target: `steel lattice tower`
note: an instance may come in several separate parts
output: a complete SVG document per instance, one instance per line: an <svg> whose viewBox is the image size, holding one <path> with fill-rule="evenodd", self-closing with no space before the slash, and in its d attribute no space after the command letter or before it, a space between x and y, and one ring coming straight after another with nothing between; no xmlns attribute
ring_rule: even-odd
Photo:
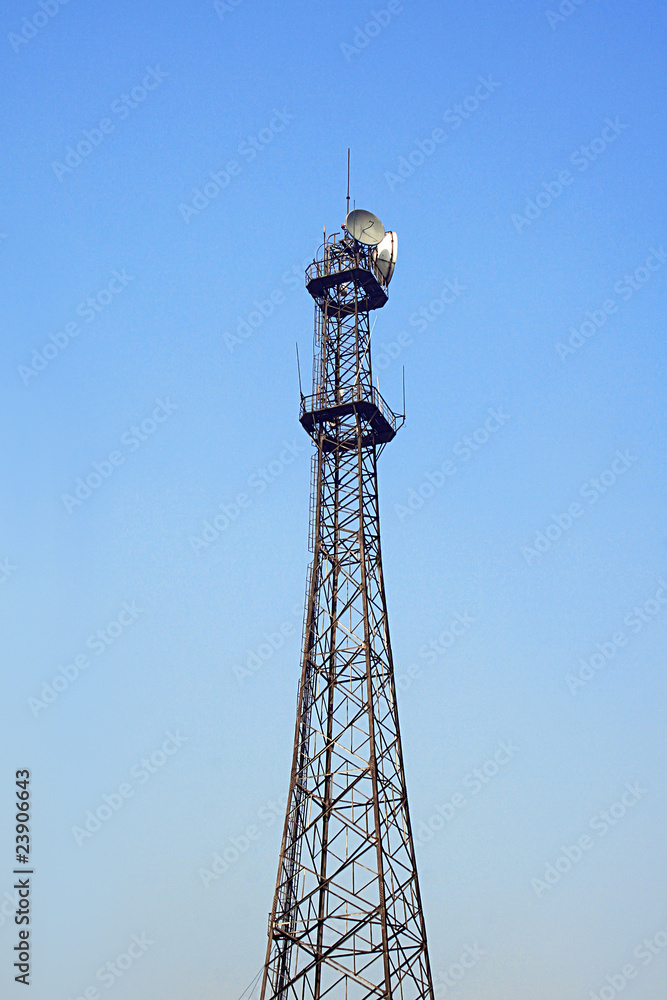
<svg viewBox="0 0 667 1000"><path fill-rule="evenodd" d="M376 459L402 423L386 404L372 382L369 313L387 302L387 283L373 246L363 245L347 234L328 237L306 274L307 289L315 300L315 342L312 396L302 396L300 421L314 441L309 543L314 554L308 580L302 666L291 780L260 1000L434 1000L406 792L381 558Z"/></svg>

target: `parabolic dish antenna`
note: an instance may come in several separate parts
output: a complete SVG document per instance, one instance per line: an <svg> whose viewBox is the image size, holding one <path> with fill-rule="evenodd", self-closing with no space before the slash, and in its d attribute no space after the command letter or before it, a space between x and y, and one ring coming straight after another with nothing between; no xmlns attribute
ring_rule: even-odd
<svg viewBox="0 0 667 1000"><path fill-rule="evenodd" d="M388 231L372 253L372 256L376 266L388 284L394 272L397 256L397 248L398 240L396 232Z"/></svg>
<svg viewBox="0 0 667 1000"><path fill-rule="evenodd" d="M356 209L348 213L345 225L347 232L360 243L371 246L378 245L385 235L385 229L380 220L371 212L360 209Z"/></svg>

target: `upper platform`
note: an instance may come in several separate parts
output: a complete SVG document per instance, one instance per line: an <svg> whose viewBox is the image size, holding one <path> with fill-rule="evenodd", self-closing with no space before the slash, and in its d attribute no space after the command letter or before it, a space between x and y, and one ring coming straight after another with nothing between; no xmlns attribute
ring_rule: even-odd
<svg viewBox="0 0 667 1000"><path fill-rule="evenodd" d="M378 268L373 255L374 247L364 246L346 236L341 239L337 233L329 237L320 249L317 257L306 271L306 288L323 311L340 315L350 315L356 311L364 312L383 307L388 300L387 281ZM355 286L359 291L358 295L342 294L338 291L340 285Z"/></svg>

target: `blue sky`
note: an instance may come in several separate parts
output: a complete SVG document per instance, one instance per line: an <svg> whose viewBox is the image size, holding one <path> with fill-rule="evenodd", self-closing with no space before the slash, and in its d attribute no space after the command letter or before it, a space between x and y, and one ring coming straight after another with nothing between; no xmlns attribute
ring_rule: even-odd
<svg viewBox="0 0 667 1000"><path fill-rule="evenodd" d="M309 380L314 310L301 278L323 235L344 221L346 148L352 147L352 197L399 234L399 263L372 338L381 392L399 410L404 364L408 420L379 465L384 562L408 783L432 962L442 1000L561 1000L562 996L658 1000L667 975L664 740L667 570L664 301L667 270L664 179L665 11L658 2L551 2L265 3L22 3L0 11L4 155L0 171L3 470L0 596L2 622L4 795L10 804L15 769L31 768L34 807L33 994L36 1000L74 1000L94 988L116 1000L235 1000L262 965L291 755L307 552L310 443L299 426L295 340ZM21 996L10 969L16 932L1 910L2 995ZM3 858L12 860L12 809L2 811ZM213 880L202 876L225 851L233 863ZM481 957L457 980L466 947ZM86 837L86 816L110 815ZM7 862L0 897L13 885Z"/></svg>

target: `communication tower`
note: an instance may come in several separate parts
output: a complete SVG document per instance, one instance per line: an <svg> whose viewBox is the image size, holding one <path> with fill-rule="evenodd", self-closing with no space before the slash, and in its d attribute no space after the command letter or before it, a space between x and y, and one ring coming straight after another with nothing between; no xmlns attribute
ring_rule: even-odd
<svg viewBox="0 0 667 1000"><path fill-rule="evenodd" d="M301 674L290 786L260 1000L434 1000L406 791L381 557L376 459L405 419L393 413L372 382L369 312L385 306L396 260L397 240L370 211L352 210L341 233L329 235L306 273L306 287L316 303L312 394L301 397L300 422L314 442L309 539L313 558L308 579Z"/></svg>

